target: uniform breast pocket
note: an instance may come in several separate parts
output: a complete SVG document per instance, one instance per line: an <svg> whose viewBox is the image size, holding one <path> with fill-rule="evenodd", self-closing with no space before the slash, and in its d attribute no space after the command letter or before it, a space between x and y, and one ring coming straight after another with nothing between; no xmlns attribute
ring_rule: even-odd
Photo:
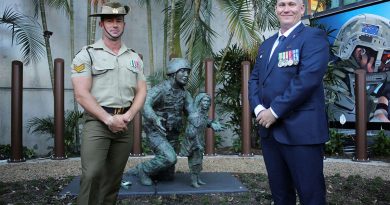
<svg viewBox="0 0 390 205"><path fill-rule="evenodd" d="M130 87L136 87L137 79L138 75L140 72L141 71L137 68L130 65L127 65L125 71L121 77L122 77L125 83L126 81L129 86L130 84Z"/></svg>
<svg viewBox="0 0 390 205"><path fill-rule="evenodd" d="M98 77L96 78L103 77L106 73L107 75L108 71L115 69L111 66L105 65L95 65L93 66L92 67L92 76L94 77Z"/></svg>
<svg viewBox="0 0 390 205"><path fill-rule="evenodd" d="M94 84L93 87L97 89L101 89L107 87L107 85L111 85L114 83L115 79L114 65L104 64L103 64L100 62L96 62L94 66L93 64L91 71L92 71L93 83Z"/></svg>

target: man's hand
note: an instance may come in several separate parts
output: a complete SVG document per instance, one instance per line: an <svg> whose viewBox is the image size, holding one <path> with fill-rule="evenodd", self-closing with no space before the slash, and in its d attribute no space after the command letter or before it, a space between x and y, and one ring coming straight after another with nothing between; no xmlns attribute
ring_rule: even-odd
<svg viewBox="0 0 390 205"><path fill-rule="evenodd" d="M262 111L261 111L256 118L256 121L262 126L266 128L269 128L276 120L275 116L272 113L270 109L266 109Z"/></svg>
<svg viewBox="0 0 390 205"><path fill-rule="evenodd" d="M110 130L114 133L121 132L121 131L125 131L129 128L127 128L127 123L124 119L123 115L113 115L115 116L111 116L107 122L107 125Z"/></svg>

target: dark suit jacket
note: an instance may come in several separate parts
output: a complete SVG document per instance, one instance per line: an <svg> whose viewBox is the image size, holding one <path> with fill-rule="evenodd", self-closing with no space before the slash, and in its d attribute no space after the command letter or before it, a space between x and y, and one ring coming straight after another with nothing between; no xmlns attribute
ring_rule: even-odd
<svg viewBox="0 0 390 205"><path fill-rule="evenodd" d="M255 65L250 77L249 84L249 99L252 112L256 106L261 104L266 108L272 107L273 111L278 115L277 121L268 129L260 125L259 132L260 137L268 137L271 133L279 143L295 145L316 144L325 143L328 139L328 127L324 96L323 81L323 77L326 71L329 58L329 44L324 31L299 24L275 51L269 62L269 58L272 47L278 36L277 33L262 43L259 49ZM299 63L295 65L282 67L278 67L278 53L295 49L299 49Z"/></svg>

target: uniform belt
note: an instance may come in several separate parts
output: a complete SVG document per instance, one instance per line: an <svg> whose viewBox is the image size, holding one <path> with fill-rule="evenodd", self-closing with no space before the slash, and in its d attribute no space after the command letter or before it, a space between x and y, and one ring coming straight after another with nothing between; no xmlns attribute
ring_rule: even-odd
<svg viewBox="0 0 390 205"><path fill-rule="evenodd" d="M129 110L130 106L128 107L120 108L116 108L106 107L102 106L102 107L107 113L114 114L114 115L117 114L123 114L127 112Z"/></svg>

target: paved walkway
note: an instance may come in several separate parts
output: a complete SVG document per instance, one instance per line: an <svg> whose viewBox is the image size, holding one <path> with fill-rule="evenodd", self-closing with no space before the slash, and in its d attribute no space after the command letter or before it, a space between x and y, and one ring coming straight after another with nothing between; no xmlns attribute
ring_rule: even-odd
<svg viewBox="0 0 390 205"><path fill-rule="evenodd" d="M5 160L0 161L0 181L5 182L20 181L24 180L41 179L52 177L76 176L81 174L80 158L70 158L65 160L35 159L20 163L9 163ZM386 181L390 181L390 163L377 161L363 162L356 162L349 159L335 159L329 158L324 161L324 171L326 176L331 176L337 174L342 176L359 175L365 178L371 178L380 177ZM204 172L221 172L244 173L261 173L266 174L263 158L261 155L256 155L252 157L242 157L234 155L219 155L215 156L206 156L204 159ZM144 157L130 157L126 167L126 171L138 163L152 158L154 156L146 156ZM175 169L179 172L188 172L187 159L183 157L178 157L178 162Z"/></svg>

